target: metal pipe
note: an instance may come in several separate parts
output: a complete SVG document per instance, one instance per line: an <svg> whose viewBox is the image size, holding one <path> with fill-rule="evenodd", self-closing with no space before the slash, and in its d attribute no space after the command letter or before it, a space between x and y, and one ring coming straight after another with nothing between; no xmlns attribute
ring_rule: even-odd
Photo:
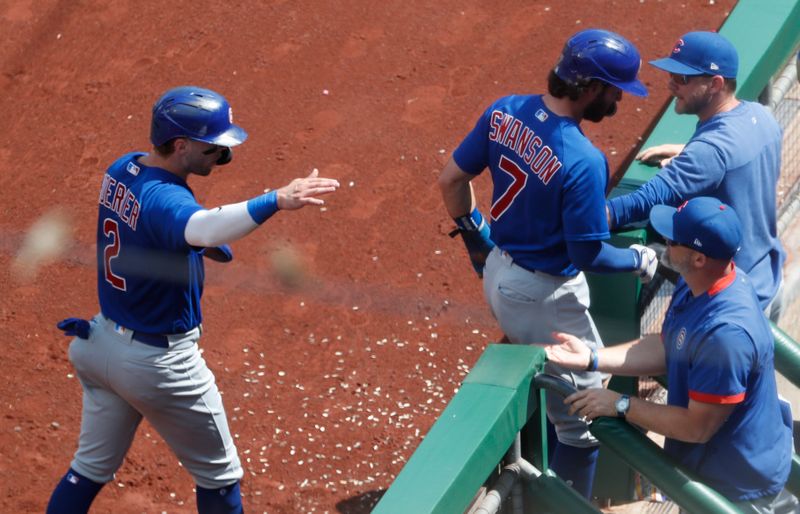
<svg viewBox="0 0 800 514"><path fill-rule="evenodd" d="M512 514L524 514L524 505L522 485L519 480L515 480L512 487L511 494ZM521 432L517 432L511 451L511 463L514 464L521 460L522 460L521 441ZM519 469L517 466L517 476L519 476Z"/></svg>
<svg viewBox="0 0 800 514"><path fill-rule="evenodd" d="M504 468L495 483L493 488L486 495L478 507L473 514L496 514L499 510L503 499L509 495L518 480L519 474L519 465L511 464Z"/></svg>
<svg viewBox="0 0 800 514"><path fill-rule="evenodd" d="M521 498L523 494L521 479L526 482L539 478L543 474L529 462L521 457L521 451L518 452L520 456L516 461L506 465L492 488L487 494L472 514L494 514L499 511L503 499L508 496L510 490L512 495L512 508L517 509L513 504L513 494L517 494L514 490L518 488ZM521 449L521 445L516 444L509 450L509 454Z"/></svg>
<svg viewBox="0 0 800 514"><path fill-rule="evenodd" d="M762 95L762 103L774 112L778 105L782 101L784 97L797 81L798 77L797 63L795 59L790 59L780 76L770 82Z"/></svg>

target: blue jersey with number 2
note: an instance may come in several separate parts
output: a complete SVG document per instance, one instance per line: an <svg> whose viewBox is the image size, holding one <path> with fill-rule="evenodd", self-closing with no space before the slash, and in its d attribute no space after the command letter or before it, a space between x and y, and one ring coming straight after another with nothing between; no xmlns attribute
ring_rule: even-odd
<svg viewBox="0 0 800 514"><path fill-rule="evenodd" d="M184 180L162 169L144 166L137 162L142 153L129 153L112 164L105 173L100 191L97 239L98 291L101 310L104 315L127 328L148 333L172 334L186 332L199 325L202 319L200 305L204 274L203 261L198 249L191 246L185 241L184 230L191 215L202 209Z"/></svg>
<svg viewBox="0 0 800 514"><path fill-rule="evenodd" d="M575 120L557 115L547 109L540 95L515 95L499 99L484 112L473 129L454 152L453 157L457 165L467 173L478 174L488 167L491 172L494 187L489 215L491 222L491 239L502 249L509 253L516 263L525 268L563 276L577 275L578 270L569 259L566 242L600 240L610 238L605 211L605 194L608 178L608 165L604 155L585 137Z"/></svg>

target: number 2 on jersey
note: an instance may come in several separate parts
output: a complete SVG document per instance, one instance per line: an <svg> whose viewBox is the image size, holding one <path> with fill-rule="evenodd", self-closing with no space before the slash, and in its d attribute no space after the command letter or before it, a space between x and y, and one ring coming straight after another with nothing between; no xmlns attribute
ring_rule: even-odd
<svg viewBox="0 0 800 514"><path fill-rule="evenodd" d="M527 182L528 176L516 163L506 157L501 155L500 161L498 167L503 171L509 174L513 179L506 190L501 194L491 207L490 213L492 220L496 220L505 213L525 186Z"/></svg>
<svg viewBox="0 0 800 514"><path fill-rule="evenodd" d="M103 233L107 237L113 236L113 240L104 248L104 270L105 280L111 284L115 288L126 292L126 280L113 272L111 269L111 261L119 255L121 245L118 225L116 221L110 218L106 218L103 223Z"/></svg>

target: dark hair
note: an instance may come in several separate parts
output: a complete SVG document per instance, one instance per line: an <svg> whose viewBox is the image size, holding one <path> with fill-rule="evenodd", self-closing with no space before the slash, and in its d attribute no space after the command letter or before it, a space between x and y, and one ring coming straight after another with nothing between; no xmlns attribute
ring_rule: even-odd
<svg viewBox="0 0 800 514"><path fill-rule="evenodd" d="M176 137L162 144L154 147L155 151L159 156L164 157L168 157L176 150L174 145Z"/></svg>
<svg viewBox="0 0 800 514"><path fill-rule="evenodd" d="M605 83L596 79L592 79L579 85L573 85L569 84L556 75L555 71L551 70L548 75L548 90L549 94L556 98L568 97L570 100L574 101L578 100L581 94L585 91L595 82Z"/></svg>
<svg viewBox="0 0 800 514"><path fill-rule="evenodd" d="M735 93L737 86L737 82L736 78L724 78L725 89L730 93Z"/></svg>

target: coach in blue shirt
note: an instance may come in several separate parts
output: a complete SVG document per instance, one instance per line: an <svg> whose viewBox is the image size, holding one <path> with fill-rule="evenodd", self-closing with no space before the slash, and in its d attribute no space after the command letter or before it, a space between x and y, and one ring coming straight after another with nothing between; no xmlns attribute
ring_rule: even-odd
<svg viewBox="0 0 800 514"><path fill-rule="evenodd" d="M646 149L637 156L639 160L663 166L658 174L633 193L612 199L607 204L610 228L646 219L652 207L658 204L676 206L688 199L703 195L715 197L732 206L740 216L743 230L743 246L736 258L736 265L750 276L761 306L772 320L777 322L781 308L782 266L786 256L777 234L776 211L776 191L780 170L782 136L780 127L769 111L758 103L738 100L735 95L738 55L732 44L720 34L709 32L691 32L679 38L669 57L652 61L652 65L669 72L669 90L675 98L675 109L678 114L696 114L699 119L694 135L686 145L662 145Z"/></svg>
<svg viewBox="0 0 800 514"><path fill-rule="evenodd" d="M792 452L791 416L787 404L778 400L774 366L773 339L767 319L760 307L749 277L732 263L743 240L741 223L734 210L716 198L697 197L676 208L661 205L653 208L650 215L651 224L667 241L666 261L681 273L660 334L592 352L571 335L556 334L561 344L545 347L549 360L571 369L595 368L612 374L633 376L666 374L669 382L667 405L660 405L605 389L585 389L566 398L570 411L592 419L601 416L620 416L641 427L666 436L665 451L728 499L764 513L771 512L772 504L788 479Z"/></svg>

